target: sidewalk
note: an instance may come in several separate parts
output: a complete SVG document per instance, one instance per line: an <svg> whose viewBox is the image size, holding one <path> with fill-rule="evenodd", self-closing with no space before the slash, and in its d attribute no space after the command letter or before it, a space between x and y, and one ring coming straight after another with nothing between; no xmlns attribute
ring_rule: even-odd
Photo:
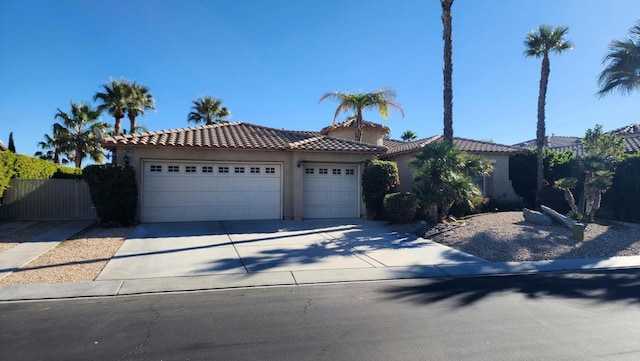
<svg viewBox="0 0 640 361"><path fill-rule="evenodd" d="M17 285L0 286L0 301L32 300L125 295L254 287L279 286L296 286L327 283L389 280L398 279L468 277L548 273L560 273L580 271L640 268L640 256L565 260L495 263L469 255L451 255L428 240L418 239L427 246L419 249L403 249L402 245L395 249L380 249L368 253L360 243L350 243L357 256L371 262L384 258L387 263L374 267L350 267L353 263L337 262L330 265L319 262L315 267L290 268L286 262L278 267L266 268L246 263L256 253L249 253L244 247L250 249L255 248L255 241L249 246L245 244L247 238L264 235L265 233L250 234L231 232L232 247L249 256L244 258L244 270L240 272L225 272L214 274L175 276L152 273L136 273L137 277L126 277L122 270L130 268L131 264L116 265L111 273L105 268L103 277L96 281L79 283ZM59 228L48 232L0 254L0 277L18 268L89 226L93 222L70 222ZM428 264L418 264L414 258L405 263L392 263L409 256L418 256L422 259L432 259ZM151 247L152 243L133 238L128 247ZM288 235L289 239L294 240L311 237L292 230ZM338 238L338 232L330 229L321 234L334 240ZM155 243L172 244L169 240L155 239ZM204 242L201 235L194 240L207 245L213 241ZM272 239L261 239L262 244L274 244ZM209 247L194 247L198 252ZM176 258L186 258L183 251ZM122 253L132 251L123 246ZM144 226L139 230L144 231L151 227ZM216 236L227 237L227 232ZM181 247L190 245L182 242ZM234 224L226 224L227 229Z"/></svg>

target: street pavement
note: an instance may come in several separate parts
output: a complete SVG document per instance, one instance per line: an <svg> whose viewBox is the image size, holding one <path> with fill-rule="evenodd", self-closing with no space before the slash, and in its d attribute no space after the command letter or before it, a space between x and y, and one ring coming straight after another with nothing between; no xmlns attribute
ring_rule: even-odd
<svg viewBox="0 0 640 361"><path fill-rule="evenodd" d="M552 273L582 270L630 268L640 267L640 256L593 259L495 263L413 235L393 232L381 222L358 219L339 220L186 222L182 223L156 223L138 225L94 282L59 284L13 285L0 287L0 301L123 295L164 292L266 286L292 286L323 283L419 278L473 277L489 275ZM55 246L61 237L62 228L57 234L42 235L39 242L26 242L21 245L23 254L32 253L20 261L1 256L12 250L0 254L0 277L14 270L26 259L31 260L41 253ZM64 230L70 232L83 225L78 223L74 227L67 226Z"/></svg>

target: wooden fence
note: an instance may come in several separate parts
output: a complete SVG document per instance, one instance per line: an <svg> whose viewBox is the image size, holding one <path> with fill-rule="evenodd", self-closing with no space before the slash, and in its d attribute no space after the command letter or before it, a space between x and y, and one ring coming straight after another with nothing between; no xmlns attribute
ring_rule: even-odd
<svg viewBox="0 0 640 361"><path fill-rule="evenodd" d="M98 219L91 200L88 186L84 180L64 179L34 180L20 179L12 179L4 194L0 208L0 220L34 220L38 221L53 220L75 220Z"/></svg>

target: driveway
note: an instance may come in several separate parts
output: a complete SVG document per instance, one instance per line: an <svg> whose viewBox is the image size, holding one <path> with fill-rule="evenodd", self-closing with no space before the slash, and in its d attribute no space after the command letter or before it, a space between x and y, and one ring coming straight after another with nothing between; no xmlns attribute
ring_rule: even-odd
<svg viewBox="0 0 640 361"><path fill-rule="evenodd" d="M120 280L146 278L195 276L221 274L251 274L265 272L288 271L368 269L376 268L471 263L483 263L487 260L411 235L396 233L386 228L383 223L359 219L292 221L279 220L261 221L233 221L142 224L136 227L96 280Z"/></svg>

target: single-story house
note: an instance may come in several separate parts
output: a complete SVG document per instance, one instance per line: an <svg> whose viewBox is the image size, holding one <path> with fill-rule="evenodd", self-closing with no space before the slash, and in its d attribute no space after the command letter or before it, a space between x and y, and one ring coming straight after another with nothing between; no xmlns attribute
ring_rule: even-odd
<svg viewBox="0 0 640 361"><path fill-rule="evenodd" d="M403 190L410 190L413 177L406 161L425 144L425 140L407 143L383 139L390 132L388 127L365 121L362 142L354 141L353 122L345 122L324 129L319 132L282 130L241 122L234 122L109 137L100 140L103 146L113 151L115 163L131 165L135 169L139 188L139 219L143 222L274 219L337 218L364 217L366 213L361 190L361 173L364 162L374 156L398 161ZM508 179L508 157L520 149L457 138L455 143L464 149L492 158L497 171L485 181L485 194L490 197L500 197L506 200L517 199ZM435 142L438 137L427 138Z"/></svg>

